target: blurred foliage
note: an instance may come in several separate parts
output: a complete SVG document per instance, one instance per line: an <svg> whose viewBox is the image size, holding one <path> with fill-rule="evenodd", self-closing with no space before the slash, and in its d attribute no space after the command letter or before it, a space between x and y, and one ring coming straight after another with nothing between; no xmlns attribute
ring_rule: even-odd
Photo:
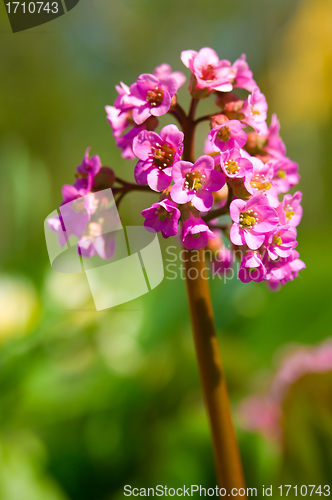
<svg viewBox="0 0 332 500"><path fill-rule="evenodd" d="M244 51L258 83L267 97L270 113L277 112L289 156L300 164L301 188L304 194L304 217L299 230L299 250L308 267L298 279L272 294L261 284L242 285L235 279L226 284L213 280L211 287L221 347L233 406L264 381L263 372L270 367L281 345L294 342L316 343L331 334L330 286L332 275L328 259L332 238L329 232L331 172L330 168L332 43L332 5L330 0L243 0L227 1L169 0L167 4L143 0L82 0L74 10L50 24L12 35L4 7L0 7L1 64L0 97L0 204L2 228L0 260L0 500L106 500L123 498L123 485L141 486L197 484L208 487L215 484L213 461L192 340L183 281L167 279L149 294L115 309L96 313L82 276L56 274L50 269L44 240L43 219L59 205L61 185L72 182L75 168L88 146L126 179L132 179L133 164L123 160L115 147L103 108L115 99L114 85L121 80L129 84L142 72L148 72L161 62L169 62L175 70L183 69L179 57L181 50L210 46L232 62ZM285 410L285 445L282 453L258 435L238 431L248 486L290 484L329 483L331 467L331 377L326 376L323 382L300 380L289 396ZM123 203L122 212L124 224L141 224L140 212L155 198L132 194ZM202 144L206 131L202 125L197 141Z"/></svg>

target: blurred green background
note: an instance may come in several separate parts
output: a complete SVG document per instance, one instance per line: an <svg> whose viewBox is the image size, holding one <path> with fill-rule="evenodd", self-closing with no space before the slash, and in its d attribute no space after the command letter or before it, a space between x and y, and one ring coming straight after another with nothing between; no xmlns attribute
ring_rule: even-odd
<svg viewBox="0 0 332 500"><path fill-rule="evenodd" d="M315 344L331 335L331 210L332 0L209 0L158 1L146 0L82 0L70 13L48 24L12 35L4 6L0 5L0 207L1 213L0 278L0 500L106 500L123 498L123 485L150 487L160 484L174 487L193 484L215 486L213 459L194 352L183 280L166 280L152 292L126 305L95 313L81 276L58 274L51 270L44 240L43 221L61 202L61 185L74 181L74 170L88 146L122 177L132 180L134 163L123 160L116 149L103 107L113 103L116 94L114 86L121 80L130 85L140 73L149 72L165 61L175 70L185 70L180 60L180 51L210 46L232 62L245 51L254 76L269 103L269 112L277 112L288 155L300 165L304 215L298 234L300 254L307 266L299 278L274 294L262 284L242 285L238 280L210 282L218 332L235 418L238 402L255 391L264 390L284 344ZM327 484L331 481L332 415L326 404L332 393L331 377L319 375L314 385L295 387L284 408L285 443L277 445L237 427L248 486L291 484ZM122 202L123 224L142 224L140 212L155 199L153 195L132 194ZM187 104L184 88L179 95ZM199 141L207 130L202 125Z"/></svg>

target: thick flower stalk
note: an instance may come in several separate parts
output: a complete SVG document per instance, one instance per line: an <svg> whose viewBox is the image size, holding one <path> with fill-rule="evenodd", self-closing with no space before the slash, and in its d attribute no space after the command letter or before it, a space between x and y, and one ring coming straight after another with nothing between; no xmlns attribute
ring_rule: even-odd
<svg viewBox="0 0 332 500"><path fill-rule="evenodd" d="M102 166L98 155L89 159L88 152L77 171L75 184L63 188L63 204L111 186L118 207L125 194L133 190L154 192L157 200L142 212L145 228L160 232L164 238L177 235L188 254L188 262L197 267L191 253L196 250L204 264L204 249L209 248L215 257L214 267L228 273L238 257L239 263L238 277L242 282L265 281L273 290L298 276L299 271L305 267L296 249L297 227L302 217L301 193L286 194L299 180L298 165L286 156L286 148L279 135L280 127L276 115L272 115L271 124L267 123L267 101L254 80L244 54L232 64L226 60L220 60L214 49L204 48L199 51L187 50L182 52L181 60L191 73L188 89L191 95L191 105L187 114L179 103L176 91L185 83L185 76L179 72L173 72L167 63L157 67L151 74L143 73L130 87L123 83L116 87L118 94L113 106L106 106L107 117L117 145L124 158L137 160L132 173L136 183L129 183L116 176L111 169ZM229 405L215 335L212 311L208 287L200 278L193 283L186 279L193 326L203 385L212 427L219 482L230 487L244 485L236 444L229 414ZM92 202L92 207L85 207L84 228L78 227L73 216L72 232L80 237L84 255L90 256L97 252L102 258L109 258L113 250L112 242L106 241L102 235L103 208ZM200 156L195 158L195 132L198 125L205 121L210 123L210 129ZM196 116L199 100L207 98L212 99L211 114L200 117ZM169 114L176 122L158 129L161 116ZM50 221L51 230L60 231L62 222L60 217ZM100 234L98 245L88 243L87 234ZM247 90L247 99L239 98L235 89ZM229 219L226 223L218 218L226 215ZM208 363L215 364L215 370L209 370ZM220 456L227 453L229 461ZM215 397L222 398L217 404Z"/></svg>

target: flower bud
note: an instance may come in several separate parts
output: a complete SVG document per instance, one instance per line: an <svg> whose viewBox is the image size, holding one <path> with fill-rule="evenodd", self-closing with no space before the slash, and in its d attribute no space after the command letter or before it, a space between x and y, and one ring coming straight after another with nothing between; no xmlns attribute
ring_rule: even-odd
<svg viewBox="0 0 332 500"><path fill-rule="evenodd" d="M214 127L219 126L225 123L229 119L223 114L218 114L220 115L216 115L211 118L211 128L216 128Z"/></svg>
<svg viewBox="0 0 332 500"><path fill-rule="evenodd" d="M93 185L93 189L94 191L111 188L113 186L115 179L115 175L112 169L111 168L102 166L99 171L94 177Z"/></svg>

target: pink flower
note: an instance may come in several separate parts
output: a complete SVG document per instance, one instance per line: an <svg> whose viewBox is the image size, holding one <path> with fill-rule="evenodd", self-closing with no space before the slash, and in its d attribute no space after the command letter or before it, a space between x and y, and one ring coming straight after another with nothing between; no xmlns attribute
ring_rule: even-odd
<svg viewBox="0 0 332 500"><path fill-rule="evenodd" d="M84 232L81 237L78 243L79 254L83 257L90 258L96 254L100 256L104 260L113 258L115 251L116 241L114 236L112 233L102 234L102 225L97 222L91 222L86 225Z"/></svg>
<svg viewBox="0 0 332 500"><path fill-rule="evenodd" d="M287 192L290 188L297 184L298 184L300 177L298 173L298 164L285 157L277 160L273 160L272 163L274 171L274 176L272 180L272 185L278 194Z"/></svg>
<svg viewBox="0 0 332 500"><path fill-rule="evenodd" d="M210 210L213 204L213 197L212 192L220 190L225 185L225 177L221 172L214 170L214 160L209 156L203 154L193 165L191 162L183 161L177 162L173 167L172 172L172 176L175 183L170 192L171 198L177 203L182 204L190 202L200 211L204 212Z"/></svg>
<svg viewBox="0 0 332 500"><path fill-rule="evenodd" d="M172 72L171 66L165 63L155 68L154 72L153 70L153 75L158 79L164 79L172 77L173 78L177 81L177 87L178 89L185 83L186 79L185 75L181 72Z"/></svg>
<svg viewBox="0 0 332 500"><path fill-rule="evenodd" d="M268 128L266 123L267 111L268 106L267 105L265 96L260 91L258 87L255 87L252 92L244 103L241 112L246 116L241 121L252 127L254 129L260 134L267 135L268 131Z"/></svg>
<svg viewBox="0 0 332 500"><path fill-rule="evenodd" d="M274 232L266 236L265 245L270 259L275 260L280 257L284 258L289 257L292 253L293 249L297 246L296 235L296 230L288 226L278 226Z"/></svg>
<svg viewBox="0 0 332 500"><path fill-rule="evenodd" d="M74 186L77 190L81 192L86 191L83 195L90 191L91 191L94 176L98 173L101 167L101 162L99 156L95 155L91 158L89 158L89 154L90 148L87 148L84 158L81 164L77 168L78 178L74 184ZM64 188L63 191L64 194Z"/></svg>
<svg viewBox="0 0 332 500"><path fill-rule="evenodd" d="M220 161L221 167L226 177L231 178L239 178L248 177L253 171L253 164L246 158L242 157L238 149L233 149L220 154Z"/></svg>
<svg viewBox="0 0 332 500"><path fill-rule="evenodd" d="M248 251L241 261L241 265L238 276L242 282L247 283L251 281L260 282L263 280L266 274L266 269L262 261L260 255L256 251L252 252L253 251Z"/></svg>
<svg viewBox="0 0 332 500"><path fill-rule="evenodd" d="M278 289L282 285L286 283L295 279L298 275L299 271L305 269L305 264L299 258L299 253L294 249L289 256L285 258L281 258L277 261L272 261L267 259L266 258L264 262L267 269L267 273L266 278L269 286L273 289Z"/></svg>
<svg viewBox="0 0 332 500"><path fill-rule="evenodd" d="M302 211L303 211L301 206L302 194L299 190L294 195L288 194L285 195L282 201L277 208L277 210L280 220L281 225L289 224L293 227L295 227L300 223L302 216Z"/></svg>
<svg viewBox="0 0 332 500"><path fill-rule="evenodd" d="M271 232L277 227L279 220L276 210L270 206L267 197L261 194L258 194L250 198L248 202L240 199L232 201L230 208L230 213L231 217L234 222L231 228L230 234L230 238L233 244L240 246L245 244L252 250L258 249L263 243L265 239L265 234Z"/></svg>
<svg viewBox="0 0 332 500"><path fill-rule="evenodd" d="M114 106L104 106L107 114L107 120L111 126L114 137L118 139L124 131L132 122L132 116L131 111L122 111Z"/></svg>
<svg viewBox="0 0 332 500"><path fill-rule="evenodd" d="M249 155L245 153L245 157L250 161L253 167L252 171L248 170L248 175L246 175L244 184L247 190L250 194L264 193L271 189L271 183L274 174L274 170L272 164L268 163L264 164L260 159Z"/></svg>
<svg viewBox="0 0 332 500"><path fill-rule="evenodd" d="M190 212L189 218L183 221L182 235L182 239L184 247L188 249L197 249L204 248L208 243L209 239L216 237L206 224L200 217L196 217Z"/></svg>
<svg viewBox="0 0 332 500"><path fill-rule="evenodd" d="M154 132L143 131L133 140L133 150L135 154L140 160L137 164L135 170L135 179L138 184L148 184L154 191L161 191L165 189L170 185L172 178L172 168L173 164L179 161L183 150L183 140L184 134L174 125L168 125L161 130L159 135Z"/></svg>
<svg viewBox="0 0 332 500"><path fill-rule="evenodd" d="M181 215L180 211L175 203L167 198L163 200L152 205L152 207L144 210L142 212L143 217L145 218L144 225L147 228L151 228L157 232L161 231L162 236L166 238L177 234L178 226L178 221Z"/></svg>
<svg viewBox="0 0 332 500"><path fill-rule="evenodd" d="M126 111L131 110L134 106L139 104L139 101L138 101L132 96L130 92L130 88L122 82L120 82L120 86L116 85L116 89L119 95L117 97L114 103L115 108L121 111Z"/></svg>
<svg viewBox="0 0 332 500"><path fill-rule="evenodd" d="M196 88L199 89L217 90L225 92L232 90L232 85L229 80L230 62L226 60L220 60L216 52L210 48L205 47L198 52L191 50L186 50L181 53L181 59L184 65L191 70L195 76L197 81Z"/></svg>
<svg viewBox="0 0 332 500"><path fill-rule="evenodd" d="M271 123L266 136L267 143L264 148L272 157L276 158L281 156L285 156L286 152L286 148L283 142L280 137L279 133L280 129L280 124L275 113L272 116Z"/></svg>
<svg viewBox="0 0 332 500"><path fill-rule="evenodd" d="M247 137L246 133L242 129L242 125L240 121L236 120L229 120L223 124L215 127L209 132L209 137L212 143L221 151L225 151L229 149L239 149L243 147L246 143Z"/></svg>
<svg viewBox="0 0 332 500"><path fill-rule="evenodd" d="M252 72L249 68L248 64L246 61L246 57L243 53L240 58L235 61L230 70L230 77L233 87L243 88L251 92L257 85L253 78Z"/></svg>
<svg viewBox="0 0 332 500"><path fill-rule="evenodd" d="M133 96L132 103L132 114L134 122L139 125L141 124L151 116L161 116L165 114L169 111L171 104L171 99L176 92L178 87L177 81L174 77L158 78L151 74L141 74L136 82L130 86L130 100Z"/></svg>

